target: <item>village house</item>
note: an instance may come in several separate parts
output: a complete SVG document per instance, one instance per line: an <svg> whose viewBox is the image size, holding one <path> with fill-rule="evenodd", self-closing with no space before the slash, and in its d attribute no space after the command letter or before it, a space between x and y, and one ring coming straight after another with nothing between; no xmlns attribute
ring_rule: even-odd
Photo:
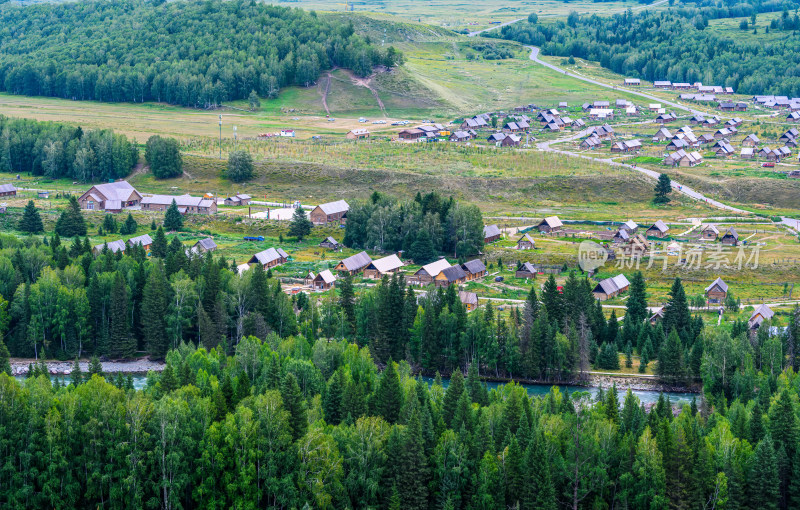
<svg viewBox="0 0 800 510"><path fill-rule="evenodd" d="M9 184L2 184L4 185L0 185L0 197L3 197L16 196L17 190L13 185Z"/></svg>
<svg viewBox="0 0 800 510"><path fill-rule="evenodd" d="M681 82L682 83L673 83L672 85L672 89L675 90L688 90L694 87L689 83L685 83Z"/></svg>
<svg viewBox="0 0 800 510"><path fill-rule="evenodd" d="M364 268L364 277L374 279L379 279L386 275L391 275L398 272L402 268L404 264L396 254L394 254L372 261Z"/></svg>
<svg viewBox="0 0 800 510"><path fill-rule="evenodd" d="M127 245L130 246L139 245L143 247L145 252L149 252L153 241L149 234L145 234L131 238L127 241Z"/></svg>
<svg viewBox="0 0 800 510"><path fill-rule="evenodd" d="M337 277L329 270L327 269L322 271L313 278L311 282L311 286L313 289L322 291L331 289L335 284Z"/></svg>
<svg viewBox="0 0 800 510"><path fill-rule="evenodd" d="M449 262L443 258L423 266L413 275L416 281L423 285L431 283L443 270L450 266Z"/></svg>
<svg viewBox="0 0 800 510"><path fill-rule="evenodd" d="M114 240L116 241L107 242L102 244L96 245L92 248L93 255L99 255L107 247L111 253L124 252L127 246L125 240Z"/></svg>
<svg viewBox="0 0 800 510"><path fill-rule="evenodd" d="M488 127L488 124L484 118L480 117L474 117L469 119L465 119L462 123L460 127L463 129L479 129L483 128Z"/></svg>
<svg viewBox="0 0 800 510"><path fill-rule="evenodd" d="M659 124L664 124L669 123L677 119L677 117L670 113L662 113L664 114L659 114L654 121L655 122Z"/></svg>
<svg viewBox="0 0 800 510"><path fill-rule="evenodd" d="M244 194L237 194L231 197L227 197L223 200L223 204L227 206L244 206L249 205L252 199L251 196Z"/></svg>
<svg viewBox="0 0 800 510"><path fill-rule="evenodd" d="M726 157L735 154L735 149L731 144L726 141L721 141L715 148L715 155L718 157Z"/></svg>
<svg viewBox="0 0 800 510"><path fill-rule="evenodd" d="M404 140L415 141L425 136L425 132L423 130L416 128L412 128L408 129L401 130L398 134L398 138Z"/></svg>
<svg viewBox="0 0 800 510"><path fill-rule="evenodd" d="M472 135L467 131L463 131L459 130L451 134L448 141L457 142L466 142L472 139Z"/></svg>
<svg viewBox="0 0 800 510"><path fill-rule="evenodd" d="M599 282L592 291L595 298L602 301L612 298L628 290L630 283L624 275L621 274L614 277L604 279Z"/></svg>
<svg viewBox="0 0 800 510"><path fill-rule="evenodd" d="M348 273L352 275L358 274L372 262L372 260L366 252L364 251L344 259L333 269L338 273Z"/></svg>
<svg viewBox="0 0 800 510"><path fill-rule="evenodd" d="M751 330L758 329L764 321L768 321L774 316L774 312L767 304L762 304L757 307L755 307L754 311L748 321L748 325Z"/></svg>
<svg viewBox="0 0 800 510"><path fill-rule="evenodd" d="M630 152L642 149L642 143L638 140L630 140L628 141L621 141L613 143L611 148L611 152L619 153L622 152Z"/></svg>
<svg viewBox="0 0 800 510"><path fill-rule="evenodd" d="M484 237L484 243L491 243L499 240L501 236L501 232L497 226L498 225L489 225L484 227L483 231Z"/></svg>
<svg viewBox="0 0 800 510"><path fill-rule="evenodd" d="M697 114L699 115L695 115L690 119L690 123L695 125L702 124L705 122L705 117L702 115Z"/></svg>
<svg viewBox="0 0 800 510"><path fill-rule="evenodd" d="M730 102L726 101L724 102L720 102L719 105L719 109L723 111L734 111L735 107L736 106L734 102Z"/></svg>
<svg viewBox="0 0 800 510"><path fill-rule="evenodd" d="M640 86L641 84L641 80L637 78L628 78L624 79L624 85L629 86Z"/></svg>
<svg viewBox="0 0 800 510"><path fill-rule="evenodd" d="M541 232L545 233L549 233L559 231L563 229L563 224L560 219L556 215L551 217L546 217L537 225L537 229Z"/></svg>
<svg viewBox="0 0 800 510"><path fill-rule="evenodd" d="M682 149L668 155L665 159L664 163L669 166L692 167L702 163L703 159L699 152L695 151L689 153Z"/></svg>
<svg viewBox="0 0 800 510"><path fill-rule="evenodd" d="M639 108L634 105L632 105L625 108L625 112L627 116L635 116L639 115Z"/></svg>
<svg viewBox="0 0 800 510"><path fill-rule="evenodd" d="M662 320L664 316L663 307L660 307L653 310L653 314L649 319L649 321L651 325L655 325Z"/></svg>
<svg viewBox="0 0 800 510"><path fill-rule="evenodd" d="M752 147L743 147L741 150L740 154L740 158L743 159L753 159L753 158L755 154L755 149Z"/></svg>
<svg viewBox="0 0 800 510"><path fill-rule="evenodd" d="M691 147L690 143L682 138L678 138L676 137L671 140L667 145L665 150L671 150L675 151Z"/></svg>
<svg viewBox="0 0 800 510"><path fill-rule="evenodd" d="M654 88L667 89L669 89L672 85L670 81L667 81L661 80L659 81L654 81L653 84Z"/></svg>
<svg viewBox="0 0 800 510"><path fill-rule="evenodd" d="M448 286L452 284L460 284L467 280L466 279L467 275L460 265L454 265L444 269L435 277L434 282L437 287Z"/></svg>
<svg viewBox="0 0 800 510"><path fill-rule="evenodd" d="M631 258L640 258L646 255L649 250L650 244L642 234L637 234L630 237L629 241L622 246L622 252L627 256Z"/></svg>
<svg viewBox="0 0 800 510"><path fill-rule="evenodd" d="M657 112L662 108L661 104L657 103L650 103L648 106L648 110L652 112Z"/></svg>
<svg viewBox="0 0 800 510"><path fill-rule="evenodd" d="M725 234L722 238L721 242L726 245L734 246L738 246L739 242L739 236L737 232L733 226L728 228Z"/></svg>
<svg viewBox="0 0 800 510"><path fill-rule="evenodd" d="M659 142L667 140L672 138L672 134L670 132L667 128L661 127L653 136L652 138L654 142Z"/></svg>
<svg viewBox="0 0 800 510"><path fill-rule="evenodd" d="M611 242L617 243L621 243L629 241L630 235L628 231L624 229L620 228L614 235Z"/></svg>
<svg viewBox="0 0 800 510"><path fill-rule="evenodd" d="M321 204L310 211L309 218L313 225L325 225L335 223L344 224L346 220L346 216L349 206L347 202L343 200Z"/></svg>
<svg viewBox="0 0 800 510"><path fill-rule="evenodd" d="M252 256L248 261L247 264L260 264L265 270L287 262L288 260L288 254L280 248L270 248Z"/></svg>
<svg viewBox="0 0 800 510"><path fill-rule="evenodd" d="M714 282L705 289L705 295L709 303L714 304L723 303L727 297L728 291L728 286L721 278L717 278Z"/></svg>
<svg viewBox="0 0 800 510"><path fill-rule="evenodd" d="M346 138L353 140L367 139L370 137L370 133L367 129L363 128L357 128L351 130L346 134Z"/></svg>
<svg viewBox="0 0 800 510"><path fill-rule="evenodd" d="M116 181L118 182L107 183L94 185L77 199L81 209L112 212L120 212L123 208L138 206L142 200L142 195L131 185L126 181Z"/></svg>
<svg viewBox="0 0 800 510"><path fill-rule="evenodd" d="M519 146L521 139L518 135L512 134L498 133L494 133L488 137L487 141L494 144L499 147L515 146Z"/></svg>
<svg viewBox="0 0 800 510"><path fill-rule="evenodd" d="M663 221L659 219L652 226L647 229L645 233L647 237L653 237L662 238L666 237L669 228Z"/></svg>
<svg viewBox="0 0 800 510"><path fill-rule="evenodd" d="M463 269L466 275L466 280L469 281L481 278L486 275L486 267L480 259L475 259L461 264L461 268Z"/></svg>
<svg viewBox="0 0 800 510"><path fill-rule="evenodd" d="M791 112L791 113L787 115L786 120L788 122L793 122L795 123L800 122L800 112Z"/></svg>
<svg viewBox="0 0 800 510"><path fill-rule="evenodd" d="M594 120L605 119L614 119L614 110L609 108L593 108L589 110L589 118Z"/></svg>
<svg viewBox="0 0 800 510"><path fill-rule="evenodd" d="M580 147L586 149L593 149L598 147L602 145L601 140L594 135L584 139L580 144Z"/></svg>
<svg viewBox="0 0 800 510"><path fill-rule="evenodd" d="M537 273L537 269L533 264L529 262L525 262L516 270L515 275L516 278L522 278L526 279L535 278Z"/></svg>
<svg viewBox="0 0 800 510"><path fill-rule="evenodd" d="M472 311L476 309L478 305L478 301L477 294L473 292L459 291L458 294L459 299L464 306L468 312Z"/></svg>
<svg viewBox="0 0 800 510"><path fill-rule="evenodd" d="M800 136L800 130L797 128L791 128L785 132L779 139L779 141L784 142L788 142L794 140Z"/></svg>
<svg viewBox="0 0 800 510"><path fill-rule="evenodd" d="M153 195L142 198L141 202L142 210L149 211L164 212L169 208L174 200L177 206L178 210L181 214L213 214L217 212L217 206L216 201L200 197L194 197L187 194L178 196L164 195Z"/></svg>
<svg viewBox="0 0 800 510"><path fill-rule="evenodd" d="M535 242L527 232L517 241L517 250L527 250L535 248Z"/></svg>
<svg viewBox="0 0 800 510"><path fill-rule="evenodd" d="M211 237L198 240L193 246L191 250L197 253L203 253L212 252L216 250L218 246Z"/></svg>
<svg viewBox="0 0 800 510"><path fill-rule="evenodd" d="M758 145L760 143L760 139L754 134L749 134L743 139L742 144L744 146L750 147L754 147Z"/></svg>
<svg viewBox="0 0 800 510"><path fill-rule="evenodd" d="M700 234L700 240L709 240L713 241L718 239L719 234L719 230L715 225L711 224L706 224L701 227Z"/></svg>
<svg viewBox="0 0 800 510"><path fill-rule="evenodd" d="M319 247L324 248L330 249L336 251L342 250L340 243L333 238L329 236L319 244Z"/></svg>
<svg viewBox="0 0 800 510"><path fill-rule="evenodd" d="M601 140L610 139L614 137L615 130L611 126L607 124L603 124L602 126L594 126L587 129L586 132L587 136L594 136Z"/></svg>

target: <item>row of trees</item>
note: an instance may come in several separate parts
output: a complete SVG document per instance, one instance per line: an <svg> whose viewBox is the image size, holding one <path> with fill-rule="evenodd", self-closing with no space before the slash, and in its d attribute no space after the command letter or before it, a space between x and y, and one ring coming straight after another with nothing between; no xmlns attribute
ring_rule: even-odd
<svg viewBox="0 0 800 510"><path fill-rule="evenodd" d="M128 176L134 166L138 162L139 154L135 142L129 141L125 135L117 134L110 130L87 130L67 124L52 122L43 122L27 119L10 118L0 115L0 172L28 172L54 179L65 177L84 182L118 179Z"/></svg>
<svg viewBox="0 0 800 510"><path fill-rule="evenodd" d="M466 378L456 370L446 387L438 376L432 384L412 376L409 364L389 362L380 374L368 348L341 341L283 338L271 333L263 341L246 335L229 356L220 347L209 351L183 344L168 353L166 369L159 375L149 374L145 389L137 391L120 376L104 381L98 363L90 365L91 379L76 366L69 386L50 382L45 369L22 384L0 372L0 453L5 462L0 470L0 505L11 508L292 508L481 509L634 508L638 509L697 508L780 509L800 506L800 433L795 376L790 369L758 387L752 399L744 396L714 405L685 405L677 416L664 395L649 412L630 391L622 398L614 387L591 396L588 392L563 393L555 387L544 396L531 399L524 388L514 383L488 390L471 364Z"/></svg>
<svg viewBox="0 0 800 510"><path fill-rule="evenodd" d="M338 22L307 11L274 6L258 2L212 0L207 2L157 2L135 0L123 3L96 2L6 6L0 12L0 90L17 94L51 96L71 99L128 102L160 101L194 107L209 107L224 101L247 98L254 92L263 97L275 97L281 88L288 85L307 86L315 82L321 71L337 66L351 69L360 76L368 76L375 65L393 66L402 63L402 55L392 47L382 48L355 34L351 24Z"/></svg>
<svg viewBox="0 0 800 510"><path fill-rule="evenodd" d="M797 34L788 32L770 44L764 44L756 38L729 37L722 32L705 30L709 17L696 11L655 11L644 10L634 13L630 11L608 17L570 13L567 22L548 24L517 23L505 26L497 36L541 47L544 54L577 57L600 62L602 66L620 74L651 80L670 80L674 82L699 82L733 87L740 94L776 94L792 96L800 96L800 79L793 70L800 62L798 54L794 49L800 42ZM794 18L790 18L787 12L780 26L794 26Z"/></svg>
<svg viewBox="0 0 800 510"><path fill-rule="evenodd" d="M403 250L408 257L419 263L427 263L443 253L458 258L477 254L483 245L483 225L482 214L476 206L457 202L451 197L445 198L435 191L422 196L419 192L413 201L401 202L390 196L375 192L369 201L355 202L348 212L344 243L348 247L369 249L387 252Z"/></svg>

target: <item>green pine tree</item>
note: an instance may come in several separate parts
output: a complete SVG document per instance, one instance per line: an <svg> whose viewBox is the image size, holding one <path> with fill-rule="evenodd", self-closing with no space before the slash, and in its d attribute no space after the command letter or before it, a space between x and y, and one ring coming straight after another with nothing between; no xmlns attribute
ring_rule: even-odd
<svg viewBox="0 0 800 510"><path fill-rule="evenodd" d="M151 246L151 254L153 257L162 258L166 257L168 245L164 231L162 227L158 227L155 234L153 238L153 242Z"/></svg>
<svg viewBox="0 0 800 510"><path fill-rule="evenodd" d="M281 391L281 395L283 399L283 407L289 414L289 422L292 433L293 440L296 440L305 435L308 426L307 413L304 399L296 378L293 374L287 373L283 380Z"/></svg>
<svg viewBox="0 0 800 510"><path fill-rule="evenodd" d="M91 378L91 376L96 375L103 376L102 365L97 356L92 356L89 363L88 368L88 377Z"/></svg>
<svg viewBox="0 0 800 510"><path fill-rule="evenodd" d="M654 190L655 194L653 202L657 204L661 204L669 202L669 198L668 195L672 192L671 184L671 180L669 176L662 173L659 178Z"/></svg>
<svg viewBox="0 0 800 510"><path fill-rule="evenodd" d="M640 324L647 318L648 314L646 288L646 283L641 271L637 271L631 278L629 296L626 305L627 310L625 319L627 323L630 317L630 323Z"/></svg>
<svg viewBox="0 0 800 510"><path fill-rule="evenodd" d="M297 241L300 241L311 233L312 224L302 207L296 207L292 217L289 229L289 234L297 239Z"/></svg>
<svg viewBox="0 0 800 510"><path fill-rule="evenodd" d="M674 281L669 294L669 299L663 310L664 316L661 324L665 332L670 332L673 328L677 330L681 339L685 340L683 333L689 326L691 322L691 317L685 292L680 278L678 276Z"/></svg>
<svg viewBox="0 0 800 510"><path fill-rule="evenodd" d="M10 354L0 334L0 373L5 373L11 376Z"/></svg>
<svg viewBox="0 0 800 510"><path fill-rule="evenodd" d="M85 236L87 232L86 222L80 210L80 207L75 196L70 196L68 205L62 212L57 221L55 229L61 237Z"/></svg>
<svg viewBox="0 0 800 510"><path fill-rule="evenodd" d="M524 481L521 505L521 510L555 510L557 506L556 502L555 489L550 472L550 462L547 456L544 445L544 437L539 433L534 433L534 438L527 447L524 459Z"/></svg>
<svg viewBox="0 0 800 510"><path fill-rule="evenodd" d="M767 435L757 446L750 461L750 468L746 482L747 503L749 508L769 510L777 510L780 502L780 482L775 452L771 438Z"/></svg>
<svg viewBox="0 0 800 510"><path fill-rule="evenodd" d="M126 285L121 272L114 272L115 276L111 294L109 317L109 356L116 358L129 358L133 356L135 352L136 344L135 340L130 333L128 314L128 293Z"/></svg>
<svg viewBox="0 0 800 510"><path fill-rule="evenodd" d="M24 232L32 234L41 232L44 230L42 221L39 213L33 201L31 199L26 206L19 224L18 229Z"/></svg>
<svg viewBox="0 0 800 510"><path fill-rule="evenodd" d="M104 216L103 224L103 228L108 234L112 234L116 233L118 227L117 222L115 218L112 214L108 213Z"/></svg>
<svg viewBox="0 0 800 510"><path fill-rule="evenodd" d="M82 372L78 358L76 358L74 362L70 376L71 378L71 384L75 386L80 385L83 381L83 376Z"/></svg>
<svg viewBox="0 0 800 510"><path fill-rule="evenodd" d="M125 235L132 235L136 233L138 226L136 222L131 213L129 213L127 217L120 230L120 234Z"/></svg>
<svg viewBox="0 0 800 510"><path fill-rule="evenodd" d="M463 375L460 370L457 369L452 372L451 378L442 403L442 416L446 424L449 426L455 414L458 402L462 395L466 390Z"/></svg>
<svg viewBox="0 0 800 510"><path fill-rule="evenodd" d="M373 414L377 416L382 416L388 423L396 423L400 415L400 412L403 405L403 393L398 374L393 362L390 358L385 369L382 374L372 400L371 405Z"/></svg>
<svg viewBox="0 0 800 510"><path fill-rule="evenodd" d="M659 353L656 373L661 380L673 384L682 384L685 378L685 364L683 358L683 351L679 337L675 329L673 329L667 338Z"/></svg>
<svg viewBox="0 0 800 510"><path fill-rule="evenodd" d="M168 303L167 298L167 282L160 263L156 263L152 267L144 288L141 309L141 319L143 336L147 350L151 356L160 359L164 357L169 347L165 315Z"/></svg>
<svg viewBox="0 0 800 510"><path fill-rule="evenodd" d="M352 280L352 276L348 273L344 277L337 280L337 285L339 292L339 305L344 315L344 322L348 330L342 332L343 336L348 336L351 332L355 331L356 324L355 303L355 294Z"/></svg>
<svg viewBox="0 0 800 510"><path fill-rule="evenodd" d="M183 226L183 217L179 211L175 200L173 199L165 214L163 225L166 230L171 231L176 231L180 230Z"/></svg>

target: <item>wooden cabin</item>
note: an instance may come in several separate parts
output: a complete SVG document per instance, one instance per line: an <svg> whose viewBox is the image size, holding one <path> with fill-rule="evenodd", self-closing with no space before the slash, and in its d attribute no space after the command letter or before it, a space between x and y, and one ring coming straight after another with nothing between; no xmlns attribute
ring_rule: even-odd
<svg viewBox="0 0 800 510"><path fill-rule="evenodd" d="M502 235L500 229L495 225L488 225L484 227L483 231L484 237L484 243L486 244L494 242L500 239L501 235Z"/></svg>
<svg viewBox="0 0 800 510"><path fill-rule="evenodd" d="M372 260L366 252L363 251L340 261L334 269L337 273L348 273L352 275L358 274L372 262Z"/></svg>
<svg viewBox="0 0 800 510"><path fill-rule="evenodd" d="M311 285L313 289L322 291L331 289L335 285L336 277L331 271L326 269L327 270L322 271L313 278L311 282Z"/></svg>
<svg viewBox="0 0 800 510"><path fill-rule="evenodd" d="M592 291L595 298L602 301L612 298L628 290L630 283L624 275L620 274L614 277L604 279L599 282Z"/></svg>
<svg viewBox="0 0 800 510"><path fill-rule="evenodd" d="M727 296L728 290L728 286L721 278L717 278L714 282L705 289L705 295L709 303L723 303Z"/></svg>
<svg viewBox="0 0 800 510"><path fill-rule="evenodd" d="M446 259L443 258L423 266L414 274L414 279L419 283L424 285L432 283L437 276L445 269L451 265Z"/></svg>
<svg viewBox="0 0 800 510"><path fill-rule="evenodd" d="M466 282L467 275L460 265L453 265L442 270L434 279L434 283L437 287L446 286L453 284L460 284Z"/></svg>
<svg viewBox="0 0 800 510"><path fill-rule="evenodd" d="M666 237L668 232L669 228L662 220L657 220L651 227L646 230L646 236L651 237L655 237L662 238Z"/></svg>
<svg viewBox="0 0 800 510"><path fill-rule="evenodd" d="M149 234L145 234L131 238L127 242L128 246L140 245L144 248L145 252L149 252L153 241Z"/></svg>
<svg viewBox="0 0 800 510"><path fill-rule="evenodd" d="M310 221L315 225L325 225L335 223L343 224L346 220L346 214L349 209L349 204L343 200L317 205L310 213L309 216Z"/></svg>
<svg viewBox="0 0 800 510"><path fill-rule="evenodd" d="M563 230L563 225L560 219L556 216L544 218L537 226L537 228L540 232L547 233L555 232Z"/></svg>
<svg viewBox="0 0 800 510"><path fill-rule="evenodd" d="M466 275L466 280L469 281L481 278L486 275L486 267L483 262L478 259L473 259L475 260L468 261L461 265L461 267L464 271Z"/></svg>
<svg viewBox="0 0 800 510"><path fill-rule="evenodd" d="M398 272L405 265L395 253L386 257L371 261L364 269L364 275L366 278L379 279L386 275L391 275Z"/></svg>
<svg viewBox="0 0 800 510"><path fill-rule="evenodd" d="M728 228L725 234L722 238L722 243L726 245L734 246L738 246L739 242L739 236L737 232L733 226Z"/></svg>
<svg viewBox="0 0 800 510"><path fill-rule="evenodd" d="M288 254L280 248L270 248L252 256L248 261L248 264L261 264L265 270L285 263L288 261Z"/></svg>
<svg viewBox="0 0 800 510"><path fill-rule="evenodd" d="M535 242L527 232L517 241L517 250L527 250L535 248Z"/></svg>
<svg viewBox="0 0 800 510"><path fill-rule="evenodd" d="M718 239L719 233L718 229L715 225L711 224L707 224L702 226L700 233L700 239L713 241Z"/></svg>
<svg viewBox="0 0 800 510"><path fill-rule="evenodd" d="M523 279L535 278L538 271L534 265L529 262L525 262L516 270L515 275L516 278L525 278Z"/></svg>
<svg viewBox="0 0 800 510"><path fill-rule="evenodd" d="M767 304L762 304L755 308L753 313L748 321L748 325L751 330L759 328L763 322L769 320L774 316L774 312Z"/></svg>
<svg viewBox="0 0 800 510"><path fill-rule="evenodd" d="M472 292L459 291L458 293L459 299L465 307L468 312L475 310L478 306L478 299L476 293Z"/></svg>
<svg viewBox="0 0 800 510"><path fill-rule="evenodd" d="M341 251L341 245L338 241L333 238L329 236L319 244L319 247L324 248L330 249L336 251Z"/></svg>

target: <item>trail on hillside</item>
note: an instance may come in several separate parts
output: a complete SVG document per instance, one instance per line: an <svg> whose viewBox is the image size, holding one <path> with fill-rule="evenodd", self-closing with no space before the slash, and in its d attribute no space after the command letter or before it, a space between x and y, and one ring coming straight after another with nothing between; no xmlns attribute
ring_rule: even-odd
<svg viewBox="0 0 800 510"><path fill-rule="evenodd" d="M330 115L330 111L327 102L327 97L329 93L331 82L332 77L330 72L327 72L324 77L324 89L320 91L318 87L318 90L322 97L322 104L325 110L327 115Z"/></svg>
<svg viewBox="0 0 800 510"><path fill-rule="evenodd" d="M372 94L376 101L376 102L384 117L388 117L384 104L380 98L376 89L372 85L372 80L377 76L377 72L373 72L370 76L363 78L357 76L348 70L341 70L349 77L352 84L356 86L367 88Z"/></svg>

